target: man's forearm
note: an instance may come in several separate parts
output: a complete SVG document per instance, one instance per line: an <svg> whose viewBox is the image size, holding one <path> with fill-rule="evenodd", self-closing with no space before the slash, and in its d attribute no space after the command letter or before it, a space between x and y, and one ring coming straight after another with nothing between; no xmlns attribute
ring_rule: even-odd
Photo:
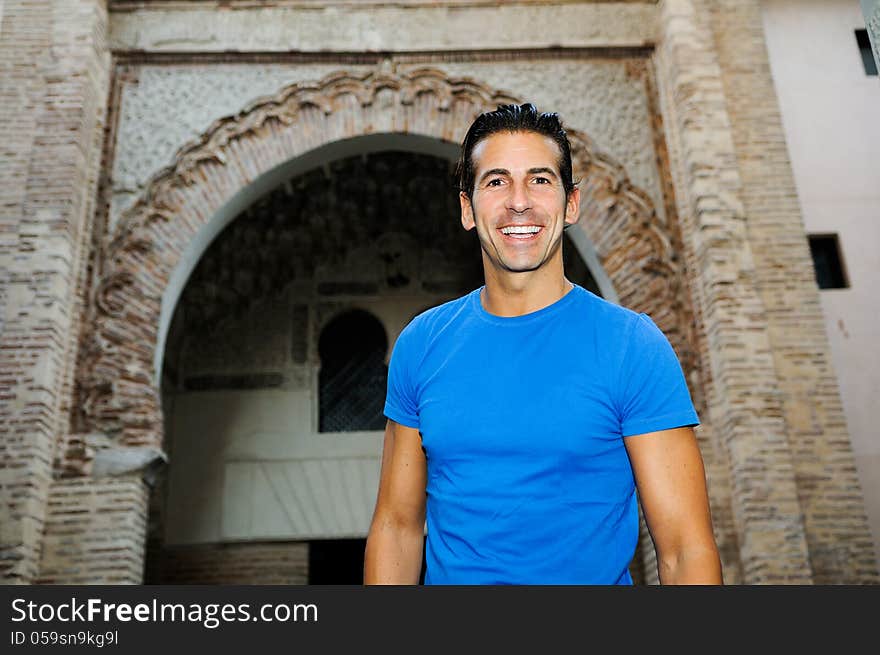
<svg viewBox="0 0 880 655"><path fill-rule="evenodd" d="M718 585L723 584L721 564L717 550L713 548L703 548L680 552L675 557L663 558L658 557L658 570L661 585Z"/></svg>
<svg viewBox="0 0 880 655"><path fill-rule="evenodd" d="M423 549L423 528L405 528L388 521L377 521L371 526L366 545L364 569L364 584L369 585L387 584L398 585L413 585L418 584L421 572Z"/></svg>

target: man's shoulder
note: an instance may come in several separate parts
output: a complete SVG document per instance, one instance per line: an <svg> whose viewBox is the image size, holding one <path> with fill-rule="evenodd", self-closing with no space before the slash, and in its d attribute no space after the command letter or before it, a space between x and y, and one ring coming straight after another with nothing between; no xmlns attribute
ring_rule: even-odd
<svg viewBox="0 0 880 655"><path fill-rule="evenodd" d="M579 294L579 301L580 313L583 318L590 321L598 327L616 331L630 328L641 320L643 315L626 307L607 300L579 286L575 289Z"/></svg>
<svg viewBox="0 0 880 655"><path fill-rule="evenodd" d="M467 309L472 295L480 290L477 289L457 298L436 305L422 311L412 318L402 331L401 337L411 338L421 335L425 337L437 334L463 314Z"/></svg>
<svg viewBox="0 0 880 655"><path fill-rule="evenodd" d="M441 320L445 317L456 314L464 307L474 293L480 290L474 290L454 299L438 304L422 311L413 318L413 322L429 323L433 321Z"/></svg>
<svg viewBox="0 0 880 655"><path fill-rule="evenodd" d="M591 333L607 348L616 348L639 352L665 346L668 340L665 334L649 315L609 301L581 288L581 295L577 319L583 321L581 325L588 326Z"/></svg>

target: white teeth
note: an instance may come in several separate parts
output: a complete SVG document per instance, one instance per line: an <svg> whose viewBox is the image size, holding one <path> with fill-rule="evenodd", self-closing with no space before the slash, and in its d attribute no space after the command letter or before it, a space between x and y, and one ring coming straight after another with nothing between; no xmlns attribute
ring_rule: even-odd
<svg viewBox="0 0 880 655"><path fill-rule="evenodd" d="M501 229L502 233L506 235L515 234L534 234L540 231L541 228L538 226L509 226Z"/></svg>

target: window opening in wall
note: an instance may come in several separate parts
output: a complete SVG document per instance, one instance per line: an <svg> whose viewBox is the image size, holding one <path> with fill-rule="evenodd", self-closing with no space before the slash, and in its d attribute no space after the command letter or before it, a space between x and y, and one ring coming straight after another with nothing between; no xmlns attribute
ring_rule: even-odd
<svg viewBox="0 0 880 655"><path fill-rule="evenodd" d="M855 32L857 43L861 54L866 75L871 76L877 76L878 72L877 63L874 57L869 35L866 29L856 29Z"/></svg>
<svg viewBox="0 0 880 655"><path fill-rule="evenodd" d="M319 353L321 364L319 379L319 432L336 432L385 429L385 418L383 413L387 379L387 368L385 364L388 342L383 326L374 316L364 310L352 310L333 319L323 330L319 339Z"/></svg>
<svg viewBox="0 0 880 655"><path fill-rule="evenodd" d="M822 235L809 235L809 241L817 282L820 289L849 288L845 273L837 234L824 234Z"/></svg>

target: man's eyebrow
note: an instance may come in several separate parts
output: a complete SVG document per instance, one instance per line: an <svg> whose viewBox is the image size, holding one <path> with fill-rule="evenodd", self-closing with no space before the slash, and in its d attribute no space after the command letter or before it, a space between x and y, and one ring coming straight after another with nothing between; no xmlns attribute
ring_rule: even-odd
<svg viewBox="0 0 880 655"><path fill-rule="evenodd" d="M528 174L538 174L540 173L547 174L555 178L559 178L555 171L551 168L545 167L538 167L536 168L532 168L528 170Z"/></svg>
<svg viewBox="0 0 880 655"><path fill-rule="evenodd" d="M488 177L494 175L503 175L510 176L510 171L506 169L499 168L495 168L485 171L481 176L479 182L483 181Z"/></svg>

